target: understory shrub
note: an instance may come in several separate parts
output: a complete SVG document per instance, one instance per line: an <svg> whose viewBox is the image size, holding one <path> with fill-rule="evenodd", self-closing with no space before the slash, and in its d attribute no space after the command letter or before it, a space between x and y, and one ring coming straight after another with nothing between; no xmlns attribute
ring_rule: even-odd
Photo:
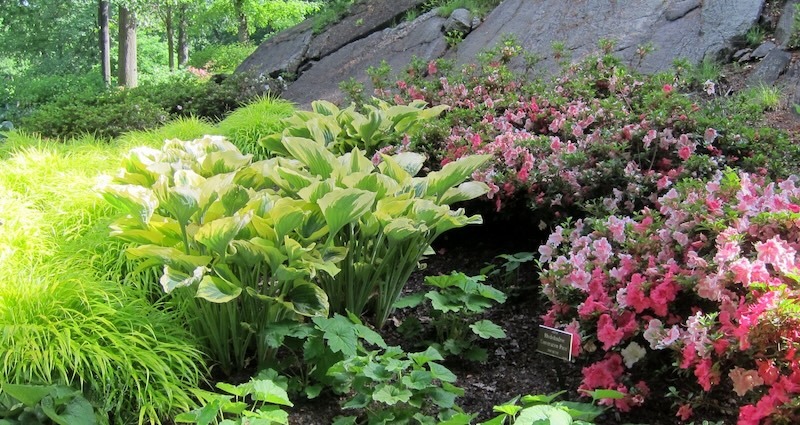
<svg viewBox="0 0 800 425"><path fill-rule="evenodd" d="M505 204L526 204L548 222L555 216L613 213L619 211L632 212L655 201L675 181L683 177L704 178L727 166L741 166L751 171L766 170L770 175L786 177L796 166L800 151L784 133L759 127L756 115L748 113L740 98L727 99L716 94L713 82L708 82L705 93L688 95L680 91L695 82L684 71L648 76L635 74L610 55L594 56L564 68L552 81L535 80L511 70L525 62L532 66L536 61L511 39L482 55L478 64L469 64L455 71L448 61L413 62L397 82L386 81L387 73L373 70L377 96L398 105L421 100L431 105L450 105L444 119L428 124L421 138L411 141L410 149L429 154L433 170L466 154L492 154L493 160L473 177L489 185L488 197L498 210Z"/></svg>
<svg viewBox="0 0 800 425"><path fill-rule="evenodd" d="M678 398L678 417L687 421L695 407L729 405L739 408L738 424L795 423L799 419L796 401L800 390L800 365L797 353L800 318L798 261L800 212L797 176L771 183L766 177L744 172L718 172L710 181L683 180L659 198L653 209L645 208L635 215L588 219L558 227L541 249L543 291L553 305L544 317L544 324L564 329L574 334L573 350L591 364L583 369L582 389L611 388L626 394L624 398L607 402L624 411L664 394L650 395L650 387L661 380L674 387L671 393Z"/></svg>

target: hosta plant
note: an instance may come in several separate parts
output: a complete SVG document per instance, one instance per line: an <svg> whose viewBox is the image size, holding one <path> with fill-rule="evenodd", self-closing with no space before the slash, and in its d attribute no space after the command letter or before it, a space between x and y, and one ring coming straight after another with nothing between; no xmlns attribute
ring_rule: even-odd
<svg viewBox="0 0 800 425"><path fill-rule="evenodd" d="M304 170L293 174L285 173L274 179L284 193L318 204L322 215L327 223L327 244L346 248L346 254L340 265L341 272L337 274L320 274L317 279L328 295L332 312L361 314L370 306L376 326L381 327L388 317L408 278L435 239L448 230L482 222L480 216L467 216L463 209L452 210L450 204L479 197L488 190L484 182L464 181L490 157L484 156L465 157L423 177L416 177L426 159L421 155L406 151L392 156L380 154L381 162L377 167L358 149L338 157L317 141L301 137L282 137L280 144L287 154L301 163ZM282 174L279 168L271 174Z"/></svg>
<svg viewBox="0 0 800 425"><path fill-rule="evenodd" d="M596 418L607 410L596 405L598 401L604 399L616 399L624 397L622 393L612 390L595 390L585 393L593 399L590 403L557 400L565 391L547 395L530 395L515 398L505 403L493 407L493 411L501 414L487 421L480 424L485 425L561 424L591 425Z"/></svg>
<svg viewBox="0 0 800 425"><path fill-rule="evenodd" d="M95 425L103 422L98 422L98 417L92 404L85 398L81 392L65 386L55 385L18 385L5 383L0 388L0 424L9 425L42 424L75 425Z"/></svg>
<svg viewBox="0 0 800 425"><path fill-rule="evenodd" d="M781 182L770 182L763 176L729 171L707 182L689 180L681 183L658 199L657 209L646 209L632 217L611 217L577 222L556 230L539 250L543 267L541 282L552 305L543 323L574 333L574 353L592 363L583 369L582 389L613 388L627 395L612 402L619 410L626 410L646 402L650 385L664 379L674 387L672 394L681 401L676 414L684 421L692 416L694 408L707 404L730 403L739 410L738 424L791 423L798 421L797 398L800 393L800 347L799 258L800 240L800 189L795 176Z"/></svg>
<svg viewBox="0 0 800 425"><path fill-rule="evenodd" d="M418 293L399 299L395 304L396 308L409 308L418 307L425 301L430 303L430 322L435 338L431 346L443 353L461 356L470 360L485 362L488 357L486 350L478 346L478 342L482 339L505 338L506 334L502 328L488 319L479 319L479 315L487 310L495 303L505 303L506 297L503 292L483 283L485 276L470 276L454 272L449 275L429 276L425 278L426 284L435 288L425 293ZM410 315L398 329L408 337L417 337L421 330L421 321L414 315Z"/></svg>
<svg viewBox="0 0 800 425"><path fill-rule="evenodd" d="M424 122L437 117L449 107L442 105L427 109L424 101L411 102L405 105L392 105L374 98L374 105L365 105L363 113L358 111L354 105L342 110L328 101L312 101L312 111L299 111L283 121L285 128L282 132L263 138L261 142L267 151L277 154L289 154L281 145L281 139L285 137L301 137L314 140L337 154L344 154L356 148L366 151L370 155L384 148L408 142L407 138L419 132Z"/></svg>
<svg viewBox="0 0 800 425"><path fill-rule="evenodd" d="M315 203L279 195L275 185L264 176L263 170L275 170L280 163L289 174L294 166L280 159L254 164L231 144L220 137L207 137L188 142L168 141L161 150L145 148L134 149L124 161L121 173L102 189L105 198L127 214L112 225L112 235L135 245L126 251L130 257L141 261L141 268L157 266L163 268L160 283L166 293L174 292L194 332L204 339L215 360L226 369L245 367L249 360L249 350L255 349L257 362L266 362L273 353L265 344L261 333L267 324L287 319L328 314L327 296L313 281L318 273L337 274L335 260L341 256L343 250L316 245L327 232L325 221Z"/></svg>

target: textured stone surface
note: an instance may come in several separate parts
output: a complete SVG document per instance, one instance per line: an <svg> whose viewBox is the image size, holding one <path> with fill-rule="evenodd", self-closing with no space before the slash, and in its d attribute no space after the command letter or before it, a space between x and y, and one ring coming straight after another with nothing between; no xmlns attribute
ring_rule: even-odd
<svg viewBox="0 0 800 425"><path fill-rule="evenodd" d="M338 84L352 77L366 86L365 95L372 94L372 89L365 71L369 66L378 66L383 59L396 71L402 70L414 56L427 60L434 59L442 56L447 48L441 29L445 19L440 17L433 11L421 16L412 22L406 22L394 28L384 30L349 44L316 62L283 92L283 97L296 103L301 107L308 107L313 100L324 99L341 104L345 98L338 88Z"/></svg>
<svg viewBox="0 0 800 425"><path fill-rule="evenodd" d="M735 37L744 34L758 19L765 0L713 0L709 1L685 0L643 0L631 1L609 0L538 0L505 0L488 16L480 27L472 31L458 47L455 57L459 63L470 62L480 50L497 45L506 34L514 34L524 48L544 57L539 67L552 72L559 68L552 56L552 43L564 42L572 60L577 60L597 50L597 40L605 38L616 41L616 53L628 64L645 72L655 72L669 68L675 59L681 57L697 63L706 57L714 57L727 47ZM637 48L648 43L652 45L653 51L640 60L637 55ZM522 67L521 61L515 66Z"/></svg>
<svg viewBox="0 0 800 425"><path fill-rule="evenodd" d="M472 28L472 16L470 11L462 8L463 9L457 9L453 11L444 24L443 29L444 33L446 34L452 31L457 31L466 35Z"/></svg>
<svg viewBox="0 0 800 425"><path fill-rule="evenodd" d="M781 15L774 33L776 43L783 48L787 47L791 34L794 18L796 5L800 4L800 0L787 0L783 8Z"/></svg>
<svg viewBox="0 0 800 425"><path fill-rule="evenodd" d="M763 84L768 85L773 85L786 70L792 58L791 54L780 49L772 49L756 67L747 80L748 86L755 86Z"/></svg>
<svg viewBox="0 0 800 425"><path fill-rule="evenodd" d="M261 44L254 53L237 68L236 72L250 71L275 76L283 72L293 74L309 60L315 60L330 54L351 42L358 40L387 27L406 12L422 4L425 0L366 0L355 5L347 16L318 35L313 34L313 20L307 20L297 26L281 32Z"/></svg>
<svg viewBox="0 0 800 425"><path fill-rule="evenodd" d="M292 74L296 73L299 67L305 60L305 56L312 38L312 30L310 20L299 25L282 32L272 37L266 42L261 44L256 50L237 67L236 72L254 72L275 77L284 72Z"/></svg>
<svg viewBox="0 0 800 425"><path fill-rule="evenodd" d="M771 51L777 47L777 45L771 41L767 41L763 43L751 53L751 57L755 59L759 59L763 58Z"/></svg>

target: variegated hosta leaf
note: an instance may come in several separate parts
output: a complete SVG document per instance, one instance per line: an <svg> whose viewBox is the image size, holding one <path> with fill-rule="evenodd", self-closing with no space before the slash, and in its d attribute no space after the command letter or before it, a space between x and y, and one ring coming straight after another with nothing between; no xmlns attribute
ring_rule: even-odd
<svg viewBox="0 0 800 425"><path fill-rule="evenodd" d="M319 287L313 283L305 282L295 282L283 299L292 304L292 310L299 315L310 317L319 316L327 317L329 313L329 306L327 294Z"/></svg>
<svg viewBox="0 0 800 425"><path fill-rule="evenodd" d="M181 224L185 225L190 221L192 216L200 210L199 205L201 193L200 189L196 187L186 186L173 187L157 189L156 193L158 194L161 208L169 213L169 215ZM155 187L158 188L161 186L157 183Z"/></svg>
<svg viewBox="0 0 800 425"><path fill-rule="evenodd" d="M253 267L260 263L268 264L268 258L266 253L263 248L247 240L233 240L229 245L226 258L225 260L243 267Z"/></svg>
<svg viewBox="0 0 800 425"><path fill-rule="evenodd" d="M359 189L349 188L334 191L327 194L318 200L318 204L323 214L328 225L330 234L334 235L346 225L350 223L355 223L365 213L372 210L376 198L375 193L365 191Z"/></svg>
<svg viewBox="0 0 800 425"><path fill-rule="evenodd" d="M206 275L203 278L199 284L195 297L204 299L214 303L225 303L235 299L241 294L242 288L231 283L219 277Z"/></svg>
<svg viewBox="0 0 800 425"><path fill-rule="evenodd" d="M469 177L487 161L492 157L489 155L474 155L457 159L459 160L446 164L440 171L432 172L427 176L428 186L427 195L441 198L447 190L456 185L461 183Z"/></svg>
<svg viewBox="0 0 800 425"><path fill-rule="evenodd" d="M275 203L269 213L273 221L273 225L279 239L283 238L302 225L307 212L303 210L304 201L300 200L294 200L287 198L280 198Z"/></svg>
<svg viewBox="0 0 800 425"><path fill-rule="evenodd" d="M373 213L368 213L363 215L359 221L359 237L366 238L370 238L376 236L380 230L380 222Z"/></svg>
<svg viewBox="0 0 800 425"><path fill-rule="evenodd" d="M300 198L311 203L317 203L319 199L335 189L335 183L330 179L321 181L317 181L302 189L297 193Z"/></svg>
<svg viewBox="0 0 800 425"><path fill-rule="evenodd" d="M279 240L278 235L273 226L273 221L271 217L267 216L267 218L261 217L254 214L250 222L250 227L252 228L252 232L247 233L254 233L254 236L257 237L276 242Z"/></svg>
<svg viewBox="0 0 800 425"><path fill-rule="evenodd" d="M225 255L228 245L237 235L250 221L253 215L253 211L249 211L243 214L236 214L231 217L223 217L204 224L199 229L195 235L195 240L199 243L204 245L212 252L221 257Z"/></svg>
<svg viewBox="0 0 800 425"><path fill-rule="evenodd" d="M198 173L207 177L213 175L237 171L237 170L250 164L252 160L252 155L244 155L235 148L232 150L220 151L208 153L201 161Z"/></svg>
<svg viewBox="0 0 800 425"><path fill-rule="evenodd" d="M282 140L284 145L292 157L298 160L307 166L309 171L315 175L325 178L330 177L337 162L336 158L328 149L312 140L304 138L294 137L286 137Z"/></svg>
<svg viewBox="0 0 800 425"><path fill-rule="evenodd" d="M250 195L246 189L238 185L231 185L227 191L224 191L220 200L221 204L224 209L225 215L229 216L234 214L244 208L250 200Z"/></svg>
<svg viewBox="0 0 800 425"><path fill-rule="evenodd" d="M392 220L396 218L405 216L413 204L414 200L410 199L386 198L378 201L376 207L375 212L373 213L378 220L385 225Z"/></svg>
<svg viewBox="0 0 800 425"><path fill-rule="evenodd" d="M142 229L139 220L132 217L122 217L110 225L110 236L128 242L139 244L151 244L163 246L171 246L176 244L181 240L168 240L164 233L156 229L152 225L145 229Z"/></svg>
<svg viewBox="0 0 800 425"><path fill-rule="evenodd" d="M405 185L409 183L413 177L394 157L382 154L381 155L383 160L379 165L379 169L381 173L392 178L401 185Z"/></svg>
<svg viewBox="0 0 800 425"><path fill-rule="evenodd" d="M414 201L412 208L412 213L416 220L426 224L430 227L436 226L439 221L451 212L448 206L444 205L438 205L431 200L418 199Z"/></svg>
<svg viewBox="0 0 800 425"><path fill-rule="evenodd" d="M322 115L329 116L335 116L340 113L340 109L334 104L328 101L322 100L312 101L311 107L312 111Z"/></svg>
<svg viewBox="0 0 800 425"><path fill-rule="evenodd" d="M170 267L187 273L201 266L207 266L211 261L213 257L187 254L177 248L151 245L143 245L126 249L126 253L129 258L153 260L159 264L170 266Z"/></svg>
<svg viewBox="0 0 800 425"><path fill-rule="evenodd" d="M124 171L117 177L116 182L122 183L139 185L145 187L150 187L158 178L161 174L156 167L153 169L152 165L160 163L162 154L159 150L147 147L139 147L129 151L128 156L123 159L122 164Z"/></svg>
<svg viewBox="0 0 800 425"><path fill-rule="evenodd" d="M440 204L448 205L477 198L489 192L488 186L484 182L474 181L468 181L459 185L459 186L448 189L440 199Z"/></svg>
<svg viewBox="0 0 800 425"><path fill-rule="evenodd" d="M338 157L339 163L344 173L369 173L374 172L375 166L370 159L365 157L363 152L359 149L355 148L352 151Z"/></svg>
<svg viewBox="0 0 800 425"><path fill-rule="evenodd" d="M416 176L419 172L424 164L425 160L425 156L421 154L413 152L403 152L390 157L411 176Z"/></svg>
<svg viewBox="0 0 800 425"><path fill-rule="evenodd" d="M400 242L415 237L425 237L426 233L429 229L425 224L412 221L411 219L405 218L400 218L390 222L384 227L383 231L390 242Z"/></svg>
<svg viewBox="0 0 800 425"><path fill-rule="evenodd" d="M288 260L288 256L280 248L276 246L277 242L261 238L254 238L249 241L258 249L260 254L263 254L266 261L271 271L276 271L284 262Z"/></svg>
<svg viewBox="0 0 800 425"><path fill-rule="evenodd" d="M311 184L319 180L311 176L306 173L302 173L298 171L283 167L276 167L275 169L277 173L282 179L288 183L283 189L291 193L295 193L300 190L311 185Z"/></svg>
<svg viewBox="0 0 800 425"><path fill-rule="evenodd" d="M138 220L142 227L146 227L158 206L158 199L153 191L144 187L131 185L119 185L111 184L100 188L103 197L112 205L124 213L129 214Z"/></svg>
<svg viewBox="0 0 800 425"><path fill-rule="evenodd" d="M164 266L164 270L162 275L160 278L160 283L165 293L170 293L177 288L190 286L199 283L203 278L208 269L204 266L199 266L194 269L191 274L174 269L168 266Z"/></svg>
<svg viewBox="0 0 800 425"><path fill-rule="evenodd" d="M282 133L278 133L263 137L258 140L259 145L266 149L271 155L276 155L285 156L289 155L289 151L285 148L282 142L283 135Z"/></svg>
<svg viewBox="0 0 800 425"><path fill-rule="evenodd" d="M459 210L451 212L440 220L438 222L435 227L436 234L439 235L449 230L475 224L482 224L483 222L481 215L465 216L463 209L459 209Z"/></svg>
<svg viewBox="0 0 800 425"><path fill-rule="evenodd" d="M333 117L321 116L321 115L308 120L305 124L308 130L312 140L325 147L329 147L335 143L342 130Z"/></svg>

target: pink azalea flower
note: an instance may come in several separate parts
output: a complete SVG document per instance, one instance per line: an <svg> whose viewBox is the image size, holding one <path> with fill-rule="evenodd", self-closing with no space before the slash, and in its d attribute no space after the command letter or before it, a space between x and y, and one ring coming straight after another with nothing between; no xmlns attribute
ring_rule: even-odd
<svg viewBox="0 0 800 425"><path fill-rule="evenodd" d="M733 382L734 393L741 397L745 395L750 390L757 386L763 385L764 383L763 379L759 376L757 370L747 370L739 367L735 367L729 372L729 376Z"/></svg>

